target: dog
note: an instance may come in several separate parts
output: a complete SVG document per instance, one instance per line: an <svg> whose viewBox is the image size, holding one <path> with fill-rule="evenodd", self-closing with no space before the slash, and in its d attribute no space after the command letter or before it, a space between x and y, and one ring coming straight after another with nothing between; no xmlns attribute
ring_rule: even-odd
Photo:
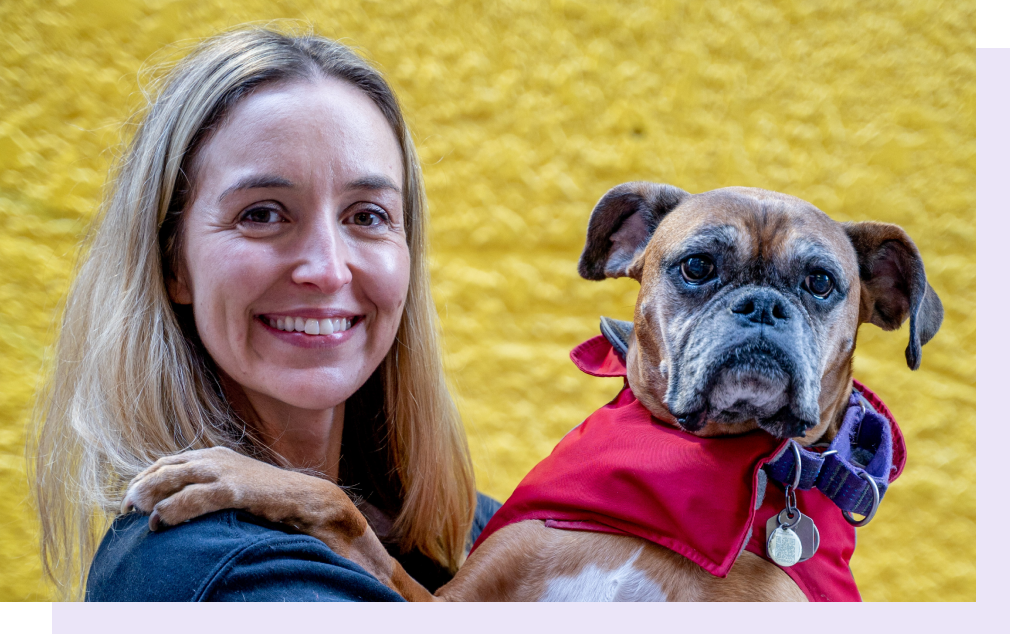
<svg viewBox="0 0 1010 634"><path fill-rule="evenodd" d="M570 600L804 600L829 598L824 579L834 574L843 599L853 599L854 586L847 565L855 540L838 508L872 516L888 482L900 471L900 435L882 404L866 390L853 392L852 362L859 325L867 322L891 331L910 321L906 363L914 371L920 364L922 346L936 334L943 320L943 305L928 282L918 248L899 226L874 222L837 223L808 202L785 194L754 188L725 188L693 195L671 185L632 181L613 188L594 207L578 269L585 279L631 277L641 283L632 324L603 320L604 335L572 353L578 365L593 374L626 377L625 389L613 402L566 436L550 458L535 469L492 521L453 580L431 595L391 558L349 498L334 483L276 468L218 447L164 458L134 479L122 504L152 514L152 525L171 525L222 508L241 508L272 521L293 525L360 565L409 600L505 601ZM635 429L655 443L676 443L704 456L706 475L686 463L673 480L661 473L668 460L624 456L586 476L593 486L569 487L587 459L577 459L580 451L608 451L606 435ZM866 484L856 505L833 507L808 471L830 462L856 469ZM681 493L693 478L704 486L726 480L734 490ZM857 448L869 426L868 407L886 438ZM701 524L695 535L666 534L666 524ZM660 505L634 504L641 492L665 497ZM822 566L815 575L793 572L815 564L797 563L804 556ZM612 488L614 498L595 507L600 490ZM796 517L818 523L803 536ZM781 487L766 480L782 464ZM631 501L631 508L617 513L607 509ZM839 433L854 415L858 428ZM736 518L712 524L714 515ZM621 412L638 411L634 421Z"/></svg>

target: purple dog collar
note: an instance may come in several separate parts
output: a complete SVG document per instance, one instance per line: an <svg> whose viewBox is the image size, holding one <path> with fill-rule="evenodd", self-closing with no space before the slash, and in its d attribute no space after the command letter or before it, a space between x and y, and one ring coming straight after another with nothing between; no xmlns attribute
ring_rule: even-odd
<svg viewBox="0 0 1010 634"><path fill-rule="evenodd" d="M835 438L823 453L800 446L801 474L798 489L805 490L817 488L842 510L848 521L855 525L865 525L872 517L887 488L892 469L892 439L889 421L875 410L859 391L854 389L840 429ZM788 443L777 457L764 467L770 478L784 485L791 485L794 480L795 456ZM849 512L867 516L860 523L850 517Z"/></svg>

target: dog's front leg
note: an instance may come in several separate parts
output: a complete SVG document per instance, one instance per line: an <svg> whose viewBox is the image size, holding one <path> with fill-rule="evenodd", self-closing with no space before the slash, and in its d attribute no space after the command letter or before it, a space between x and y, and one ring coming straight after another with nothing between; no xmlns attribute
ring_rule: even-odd
<svg viewBox="0 0 1010 634"><path fill-rule="evenodd" d="M221 447L191 451L161 459L133 479L128 488L122 507L123 513L135 508L151 515L149 523L153 531L161 525L171 526L211 512L231 508L244 510L273 522L285 524L322 541L337 554L358 564L383 583L411 601L430 601L435 598L422 586L410 577L398 562L389 555L354 504L338 486L326 480L278 468Z"/></svg>

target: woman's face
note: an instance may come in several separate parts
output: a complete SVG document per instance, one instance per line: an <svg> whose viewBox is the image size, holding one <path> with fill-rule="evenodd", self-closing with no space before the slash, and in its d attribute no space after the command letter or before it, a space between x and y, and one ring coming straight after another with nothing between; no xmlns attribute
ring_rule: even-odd
<svg viewBox="0 0 1010 634"><path fill-rule="evenodd" d="M254 404L265 399L304 409L320 410L337 406L362 386L392 346L407 293L410 263L404 226L402 158L396 137L380 111L364 93L342 81L322 79L263 87L239 102L203 147L195 160L195 191L183 217L183 260L169 288L173 302L191 304L200 338L221 371L241 386Z"/></svg>

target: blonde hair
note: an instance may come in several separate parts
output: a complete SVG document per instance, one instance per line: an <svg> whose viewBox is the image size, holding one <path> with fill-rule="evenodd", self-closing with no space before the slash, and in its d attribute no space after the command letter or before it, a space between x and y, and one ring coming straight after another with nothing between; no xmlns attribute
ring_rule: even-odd
<svg viewBox="0 0 1010 634"><path fill-rule="evenodd" d="M437 338L438 322L430 292L426 252L426 202L419 160L395 96L380 74L347 47L316 35L289 35L262 27L226 33L202 42L162 80L160 95L151 103L115 173L88 240L64 308L49 379L38 400L31 450L35 500L41 520L41 549L44 568L66 598L80 597L97 542L117 510L127 482L158 458L190 449L221 445L263 458L252 436L224 398L211 361L180 310L170 302L165 281L177 261L182 214L191 187L185 175L204 140L234 105L258 86L276 82L332 77L358 87L379 107L398 139L403 156L405 229L411 257L409 290L396 340L369 383L378 386L372 404L362 395L353 411L375 412L382 461L398 501L394 529L401 552L417 549L454 573L462 560L475 505L474 477L464 431L445 383Z"/></svg>

